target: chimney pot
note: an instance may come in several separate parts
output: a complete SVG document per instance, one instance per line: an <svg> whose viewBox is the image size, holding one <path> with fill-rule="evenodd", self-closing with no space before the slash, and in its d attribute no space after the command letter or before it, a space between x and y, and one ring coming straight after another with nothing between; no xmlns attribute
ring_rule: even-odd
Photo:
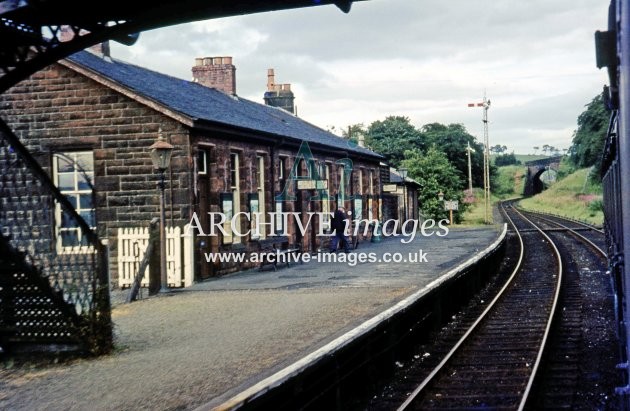
<svg viewBox="0 0 630 411"><path fill-rule="evenodd" d="M236 95L236 81L235 74L236 68L232 63L233 57L205 57L195 59L195 66L192 67L193 81L202 85L222 91L227 94Z"/></svg>
<svg viewBox="0 0 630 411"><path fill-rule="evenodd" d="M291 113L296 114L294 103L294 96L291 90L291 84L275 84L275 76L274 69L268 69L267 76L268 74L267 85L267 91L264 96L265 104L270 106L279 107Z"/></svg>
<svg viewBox="0 0 630 411"><path fill-rule="evenodd" d="M268 69L268 75L267 73L268 78L267 83L267 91L274 91L274 85L275 81L274 70L275 69L272 68Z"/></svg>

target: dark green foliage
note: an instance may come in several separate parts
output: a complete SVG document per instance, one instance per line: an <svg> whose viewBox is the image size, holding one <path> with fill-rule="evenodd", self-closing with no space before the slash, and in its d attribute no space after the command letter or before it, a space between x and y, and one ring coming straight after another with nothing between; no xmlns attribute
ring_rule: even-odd
<svg viewBox="0 0 630 411"><path fill-rule="evenodd" d="M513 152L510 154L503 154L495 157L494 165L498 167L510 165L517 165L521 162L517 160Z"/></svg>
<svg viewBox="0 0 630 411"><path fill-rule="evenodd" d="M428 146L432 145L444 153L450 162L460 173L467 181L468 175L468 162L466 150L468 142L474 151L471 154L472 173L474 186L483 186L483 145L477 142L474 136L470 135L462 124L453 124L445 125L438 123L432 123L423 126L421 130Z"/></svg>
<svg viewBox="0 0 630 411"><path fill-rule="evenodd" d="M578 127L574 134L570 151L572 162L579 168L594 166L599 169L607 131L610 113L605 107L602 93L594 98L586 107L586 110L579 116L577 121Z"/></svg>
<svg viewBox="0 0 630 411"><path fill-rule="evenodd" d="M424 139L420 132L411 124L409 118L400 116L389 116L385 120L373 122L368 128L366 136L366 142L369 148L386 157L386 162L397 168L403 159L405 150L417 149L424 150L426 146Z"/></svg>
<svg viewBox="0 0 630 411"><path fill-rule="evenodd" d="M388 116L385 120L372 122L366 130L366 143L369 148L383 155L386 163L397 168L402 165L409 169L409 176L420 183L419 201L422 214L427 218L447 218L447 213L443 208L443 203L438 201L438 192L443 191L447 200L460 200L460 210L454 214L455 221L459 222L466 206L463 202L463 190L468 184L468 163L467 146L472 147L471 158L473 185L478 187L483 186L483 146L465 128L462 124L449 124L431 123L425 125L419 130L412 125L409 118L400 116ZM347 138L363 130L363 125L351 125L343 135ZM490 166L491 182L495 178L497 171L496 166ZM505 148L501 145L500 150Z"/></svg>
<svg viewBox="0 0 630 411"><path fill-rule="evenodd" d="M508 147L504 145L496 144L498 145L492 146L488 150L492 153L501 154L507 151Z"/></svg>
<svg viewBox="0 0 630 411"><path fill-rule="evenodd" d="M588 210L594 213L598 212L602 212L604 211L603 200L601 199L597 199L592 201L588 204Z"/></svg>
<svg viewBox="0 0 630 411"><path fill-rule="evenodd" d="M358 137L361 135L365 136L368 133L363 123L354 124L349 126L341 131L341 136L346 139L354 143L358 143Z"/></svg>
<svg viewBox="0 0 630 411"><path fill-rule="evenodd" d="M462 214L466 206L463 202L463 179L460 172L450 163L447 157L443 152L432 146L424 153L416 149L405 152L405 159L402 163L409 171L409 176L419 183L421 187L419 194L419 202L422 215L426 218L432 218L438 220L448 218L448 212L444 210L444 204L438 200L438 195L441 190L446 200L459 200L459 212L454 213L455 222L460 222Z"/></svg>

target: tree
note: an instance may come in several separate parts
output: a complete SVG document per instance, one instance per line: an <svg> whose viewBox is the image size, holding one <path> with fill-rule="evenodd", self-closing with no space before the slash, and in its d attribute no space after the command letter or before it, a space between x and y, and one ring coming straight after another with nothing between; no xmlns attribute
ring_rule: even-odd
<svg viewBox="0 0 630 411"><path fill-rule="evenodd" d="M505 166L510 165L516 165L521 163L517 160L513 152L510 154L503 154L496 157L495 157L494 161L494 165L497 167Z"/></svg>
<svg viewBox="0 0 630 411"><path fill-rule="evenodd" d="M535 146L533 147L534 151L534 155L536 155L537 151L541 148L539 146Z"/></svg>
<svg viewBox="0 0 630 411"><path fill-rule="evenodd" d="M491 146L489 149L490 152L492 152L499 154L503 153L508 150L507 146L498 144L494 146Z"/></svg>
<svg viewBox="0 0 630 411"><path fill-rule="evenodd" d="M545 155L547 155L547 151L548 151L550 147L548 144L544 144L546 145L543 145L542 150Z"/></svg>
<svg viewBox="0 0 630 411"><path fill-rule="evenodd" d="M349 125L346 129L342 129L341 136L346 139L355 143L358 143L358 139L359 135L366 135L367 131L363 123L356 123L358 124Z"/></svg>
<svg viewBox="0 0 630 411"><path fill-rule="evenodd" d="M600 168L602 155L604 147L610 114L604 104L604 96L603 93L593 98L587 106L585 111L581 113L577 120L578 129L574 132L571 149L569 149L571 161L578 167L584 167L595 166L596 170Z"/></svg>
<svg viewBox="0 0 630 411"><path fill-rule="evenodd" d="M459 171L462 176L468 176L468 163L466 150L468 143L474 151L471 154L471 160L473 180L473 185L478 186L483 185L483 145L477 142L474 136L468 133L465 127L461 124L453 124L445 125L438 123L431 123L423 126L421 130L428 146L433 146L445 153L447 158L452 165Z"/></svg>
<svg viewBox="0 0 630 411"><path fill-rule="evenodd" d="M383 155L388 163L395 167L399 166L404 157L405 150L417 149L424 150L426 146L423 136L410 122L409 117L397 116L388 116L384 121L375 121L368 127L366 135L366 142L369 147L376 152Z"/></svg>
<svg viewBox="0 0 630 411"><path fill-rule="evenodd" d="M420 184L419 197L419 203L421 211L424 217L439 220L448 218L448 213L444 208L444 203L439 201L438 196L440 190L444 195L444 199L459 201L459 212L454 214L455 221L460 223L462 213L467 205L463 203L463 179L461 174L449 161L446 155L435 147L431 147L424 153L417 149L405 151L405 160L401 163L409 170L409 176Z"/></svg>

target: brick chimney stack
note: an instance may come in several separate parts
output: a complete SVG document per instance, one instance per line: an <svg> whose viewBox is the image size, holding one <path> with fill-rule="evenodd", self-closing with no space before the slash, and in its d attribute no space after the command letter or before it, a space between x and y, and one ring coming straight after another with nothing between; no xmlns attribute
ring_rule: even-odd
<svg viewBox="0 0 630 411"><path fill-rule="evenodd" d="M236 82L235 73L236 69L232 62L232 57L205 57L205 58L195 58L195 65L192 67L193 81L208 87L217 89L227 94L236 95Z"/></svg>
<svg viewBox="0 0 630 411"><path fill-rule="evenodd" d="M272 68L267 70L269 71L268 72L267 77L268 77L267 84L267 91L274 91L275 78L274 69Z"/></svg>
<svg viewBox="0 0 630 411"><path fill-rule="evenodd" d="M275 78L274 69L268 69L267 80L267 90L264 95L265 104L270 106L279 107L295 115L294 95L291 89L291 84L275 84Z"/></svg>

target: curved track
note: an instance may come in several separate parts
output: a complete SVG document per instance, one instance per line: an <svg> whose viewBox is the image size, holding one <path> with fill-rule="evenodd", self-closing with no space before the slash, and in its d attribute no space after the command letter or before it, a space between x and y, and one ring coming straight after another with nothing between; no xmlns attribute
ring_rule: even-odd
<svg viewBox="0 0 630 411"><path fill-rule="evenodd" d="M607 267L606 256L603 250L604 234L599 230L582 223L537 213L523 212L527 217L543 228L556 243L563 257L564 281L560 297L559 308L543 361L544 366L537 376L532 399L528 404L529 409L616 409L614 387L620 384L619 374L614 371L617 361L615 326L612 293L609 276L605 274Z"/></svg>
<svg viewBox="0 0 630 411"><path fill-rule="evenodd" d="M550 229L554 230L565 230L591 244L597 253L606 258L606 242L604 230L585 223L584 222L568 219L554 215L536 212L520 210L524 214L529 216L550 226Z"/></svg>
<svg viewBox="0 0 630 411"><path fill-rule="evenodd" d="M493 409L522 409L526 402L539 366L552 321L562 280L562 264L559 252L549 237L518 211L507 205L504 212L520 239L522 246L520 259L513 273L497 296L443 360L413 392L398 410L445 408L462 408L483 407Z"/></svg>

